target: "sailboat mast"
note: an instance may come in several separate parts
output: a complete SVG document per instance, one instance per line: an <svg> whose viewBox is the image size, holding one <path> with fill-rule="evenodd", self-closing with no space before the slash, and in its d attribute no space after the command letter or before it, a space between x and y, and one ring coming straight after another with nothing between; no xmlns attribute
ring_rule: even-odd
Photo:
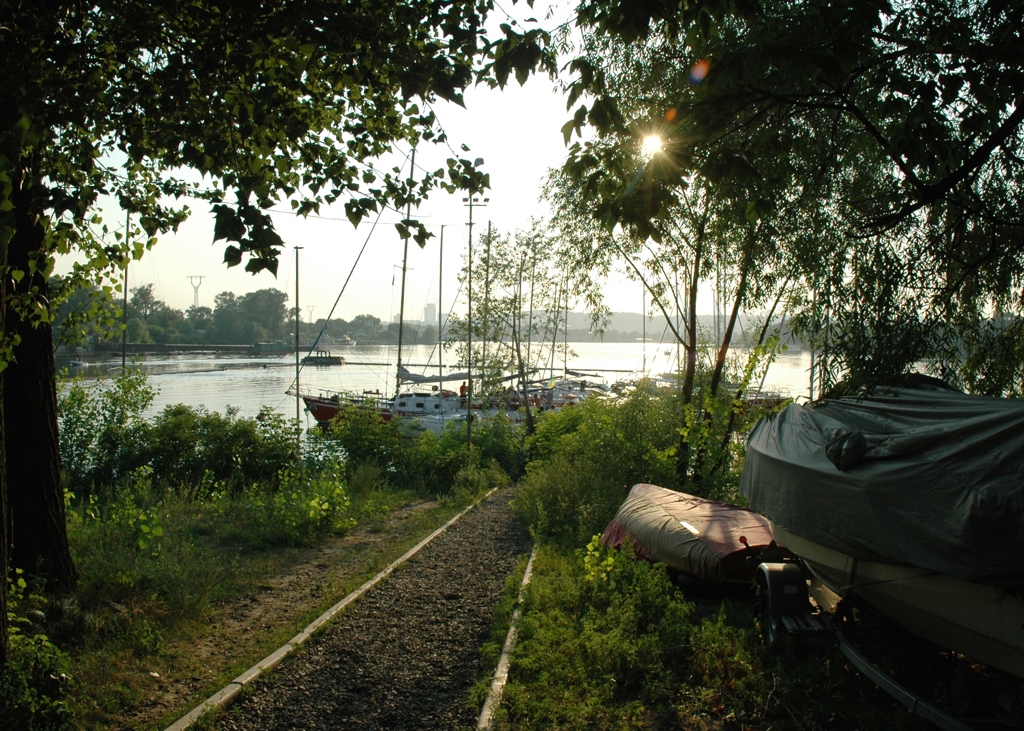
<svg viewBox="0 0 1024 731"><path fill-rule="evenodd" d="M438 357L439 379L439 403L443 403L444 382L443 377L443 359L442 336L443 301L442 297L443 277L443 257L444 225L442 225L440 233L439 256L439 277L438 300Z"/></svg>
<svg viewBox="0 0 1024 731"><path fill-rule="evenodd" d="M482 368L481 386L481 390L484 390L486 376L488 371L487 348L489 334L488 329L488 318L490 306L490 267L491 229L491 222L488 220L487 237L485 244L484 298L483 305Z"/></svg>
<svg viewBox="0 0 1024 731"><path fill-rule="evenodd" d="M405 237L404 244L401 284L398 340L395 396L399 394L401 385L403 332L404 326L404 314L408 248L409 237ZM415 172L415 146L411 154L410 173L409 178L412 183ZM411 199L407 206L406 220L411 219Z"/></svg>
<svg viewBox="0 0 1024 731"><path fill-rule="evenodd" d="M472 254L473 232L473 206L486 206L490 198L476 199L471 193L463 202L469 209L468 234L467 269L467 277L468 281L467 294L468 304L467 313L467 446L471 451L472 443L472 426L473 416L472 412L473 396L473 358L472 335L473 320L472 313ZM484 160L478 159L473 165L482 165Z"/></svg>

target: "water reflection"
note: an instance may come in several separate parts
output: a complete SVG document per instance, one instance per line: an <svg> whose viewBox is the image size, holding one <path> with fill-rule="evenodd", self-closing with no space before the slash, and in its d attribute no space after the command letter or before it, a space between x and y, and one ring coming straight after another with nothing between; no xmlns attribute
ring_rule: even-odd
<svg viewBox="0 0 1024 731"><path fill-rule="evenodd" d="M154 415L168 405L183 403L223 413L230 407L236 407L240 416L253 417L266 405L290 418L295 415L295 400L285 393L295 382L295 354L250 357L231 354L191 354L135 356L131 362L148 372L150 385L159 391L148 414ZM393 394L395 387L395 351L387 346L357 345L338 352L345 357L345 365L302 367L299 378L303 391L378 391L383 394ZM642 343L591 343L569 343L573 354L564 363L569 369L599 376L609 383L636 376L645 361L650 374L673 370L674 360L649 345L645 355ZM794 398L808 393L810 357L808 352L787 351L769 369L763 389ZM121 367L121 358L74 356L75 363L69 358L57 358L57 367L66 369L72 375L90 379L115 377ZM435 347L418 345L403 350L403 361L413 373L428 374L437 372ZM554 375L561 375L563 362L559 356Z"/></svg>

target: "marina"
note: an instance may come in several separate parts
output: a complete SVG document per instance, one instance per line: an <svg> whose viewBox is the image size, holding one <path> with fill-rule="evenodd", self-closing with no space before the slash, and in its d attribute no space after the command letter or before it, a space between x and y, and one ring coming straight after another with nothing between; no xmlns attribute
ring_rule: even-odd
<svg viewBox="0 0 1024 731"><path fill-rule="evenodd" d="M242 417L255 417L265 406L294 419L295 399L286 393L294 382L295 354L279 354L249 357L217 353L186 353L171 355L156 354L138 355L129 361L145 370L157 394L147 414L153 416L167 406L181 403L223 413L231 406ZM345 364L308 366L300 371L303 391L325 393L345 390L356 393L373 392L382 395L394 395L394 346L361 344L344 350ZM643 343L569 342L571 353L565 364L569 370L586 373L611 385L630 376L638 378L645 356ZM760 390L794 398L808 393L810 353L801 351L783 352L770 367ZM57 369L66 368L75 376L90 379L114 377L120 368L121 358L80 356L74 358L83 365L71 369L69 361L58 360ZM646 358L648 374L653 377L672 372L675 362L655 355L656 349L648 344ZM436 363L435 346L413 345L407 348L409 363L422 364ZM436 372L436 366L420 365L424 375ZM303 411L307 426L314 426L315 420ZM557 369L551 376L560 377L563 369Z"/></svg>

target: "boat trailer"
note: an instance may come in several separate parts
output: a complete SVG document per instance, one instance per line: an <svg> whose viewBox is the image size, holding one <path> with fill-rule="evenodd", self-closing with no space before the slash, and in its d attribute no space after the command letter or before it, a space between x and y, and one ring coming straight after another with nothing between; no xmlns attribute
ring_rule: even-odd
<svg viewBox="0 0 1024 731"><path fill-rule="evenodd" d="M860 672L908 709L944 731L974 731L972 728L923 699L877 667L857 649L838 626L837 615L846 616L840 605L842 599L816 578L811 570L800 559L787 557L773 543L756 558L755 583L758 590L759 611L762 638L769 647L777 647L785 635L804 636L833 636L844 655Z"/></svg>

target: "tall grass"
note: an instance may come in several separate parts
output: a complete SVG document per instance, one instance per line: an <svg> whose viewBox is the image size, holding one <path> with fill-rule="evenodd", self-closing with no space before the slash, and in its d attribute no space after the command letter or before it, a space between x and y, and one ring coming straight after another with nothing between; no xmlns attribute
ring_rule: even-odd
<svg viewBox="0 0 1024 731"><path fill-rule="evenodd" d="M594 539L586 548L570 552L550 545L538 551L503 703L496 716L497 729L551 728L568 729L830 729L921 728L925 726L849 666L833 644L792 648L781 654L768 652L761 642L752 598L689 598L673 585L664 567L633 559L629 551L613 551Z"/></svg>

